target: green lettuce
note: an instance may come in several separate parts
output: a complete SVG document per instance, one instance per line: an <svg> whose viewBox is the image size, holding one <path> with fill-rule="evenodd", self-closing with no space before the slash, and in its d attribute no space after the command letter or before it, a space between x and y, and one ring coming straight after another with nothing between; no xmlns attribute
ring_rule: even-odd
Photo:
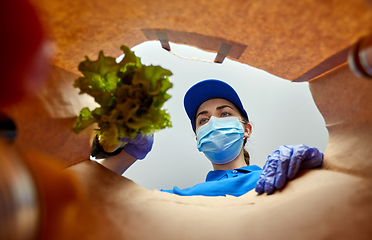
<svg viewBox="0 0 372 240"><path fill-rule="evenodd" d="M136 56L127 46L121 46L125 56L121 62L117 63L115 58L104 55L101 51L97 60L93 62L86 56L84 61L79 64L78 69L84 76L75 80L73 86L80 89L80 94L90 94L100 106L91 111L87 108L83 108L80 112L74 132L78 133L94 123L98 123L99 129L96 130L100 144L106 149L112 149L116 147L121 143L118 139L126 137L134 138L138 132L145 134L150 134L161 129L172 126L169 115L166 110L162 109L163 105L171 96L165 92L173 86L169 79L172 74L170 71L158 66L148 66L141 64L140 58Z"/></svg>

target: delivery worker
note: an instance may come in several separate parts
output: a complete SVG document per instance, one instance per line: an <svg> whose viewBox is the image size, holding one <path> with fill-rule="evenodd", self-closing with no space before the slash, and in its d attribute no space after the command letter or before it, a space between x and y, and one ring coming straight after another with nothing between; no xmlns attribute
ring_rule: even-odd
<svg viewBox="0 0 372 240"><path fill-rule="evenodd" d="M294 178L300 168L305 169L319 167L323 160L323 155L318 149L309 147L302 144L293 146L281 146L269 156L264 168L249 164L249 155L244 146L252 131L252 126L249 122L248 114L244 108L236 91L228 84L219 80L209 79L197 83L188 90L184 98L184 106L193 130L196 134L197 148L211 161L214 170L207 174L206 181L189 188L181 189L175 187L171 190L159 190L166 192L184 196L200 195L205 196L223 196L227 195L240 196L253 189L260 193L265 192L269 194L273 193L276 188L280 189L284 187L286 181ZM122 155L128 154L135 159L143 159L152 148L153 136L143 136L139 134L133 139L125 138L121 140L128 142L124 147ZM107 162L111 159L105 159L102 164L112 169L117 167ZM103 156L114 155L99 148ZM116 160L116 165L123 163ZM129 167L131 164L123 164ZM125 170L117 173L122 174ZM120 153L121 149L115 153Z"/></svg>

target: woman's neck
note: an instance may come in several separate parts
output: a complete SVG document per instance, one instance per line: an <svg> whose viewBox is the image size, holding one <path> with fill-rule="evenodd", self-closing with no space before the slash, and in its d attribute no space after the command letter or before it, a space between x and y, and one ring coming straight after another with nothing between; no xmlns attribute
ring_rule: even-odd
<svg viewBox="0 0 372 240"><path fill-rule="evenodd" d="M214 170L225 170L229 169L231 170L243 167L247 165L244 159L244 150L243 148L237 158L236 158L232 161L226 164L216 164L212 163Z"/></svg>

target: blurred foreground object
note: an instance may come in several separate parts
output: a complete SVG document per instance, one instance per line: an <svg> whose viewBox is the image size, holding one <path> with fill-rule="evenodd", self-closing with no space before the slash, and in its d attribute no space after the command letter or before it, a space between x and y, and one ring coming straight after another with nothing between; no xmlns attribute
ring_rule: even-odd
<svg viewBox="0 0 372 240"><path fill-rule="evenodd" d="M62 167L56 161L31 148L23 151L28 153L29 159L20 150L18 131L20 130L22 139L23 126L19 122L20 117L28 122L32 122L32 113L40 116L40 112L32 108L15 115L6 113L32 94L39 93L47 78L51 53L51 46L45 37L42 26L32 5L27 0L16 0L12 1L1 1L0 6L3 11L0 17L0 26L2 30L0 49L1 53L0 108L0 121L1 125L0 148L0 239L22 240L37 239L55 239L56 230L63 230L66 223L66 216L71 217L73 213L72 200L78 196L72 175L60 171ZM33 142L28 139L27 145Z"/></svg>
<svg viewBox="0 0 372 240"><path fill-rule="evenodd" d="M55 160L37 152L29 153L34 157L28 158L22 155L17 147L6 142L0 139L0 213L0 239L22 240L41 239L58 239L58 231L65 231L72 233L69 220L75 217L79 208L78 203L82 198L81 192L77 189L79 185L71 174L61 171L61 167Z"/></svg>
<svg viewBox="0 0 372 240"><path fill-rule="evenodd" d="M0 88L0 108L4 107L19 101L27 94L39 89L43 84L47 72L48 62L51 56L51 45L46 39L40 22L34 9L28 1L24 0L13 0L11 1L1 1L0 5L0 9L2 9L0 25L1 30L0 51L2 55L0 62L1 75Z"/></svg>
<svg viewBox="0 0 372 240"><path fill-rule="evenodd" d="M0 159L0 211L0 239L11 239L15 240L22 239L34 239L38 232L40 213L39 199L35 183L26 165L21 161L19 156L13 151L8 150L9 147L0 138L0 150L1 154Z"/></svg>
<svg viewBox="0 0 372 240"><path fill-rule="evenodd" d="M15 0L11 1L1 1L0 6L2 10L0 17L0 26L2 31L0 43L0 51L2 55L0 62L1 75L0 88L0 110L5 107L20 101L24 96L40 87L44 80L50 54L48 53L41 23L38 18L34 9L28 1L22 0ZM10 144L16 137L15 125L6 115L0 112L1 133L0 140L0 239L35 239L39 232L40 222L40 205L39 198L34 179L27 166L21 159L14 147Z"/></svg>
<svg viewBox="0 0 372 240"><path fill-rule="evenodd" d="M369 34L371 35L362 38L357 42L352 47L348 58L350 69L359 77L372 79L372 34Z"/></svg>

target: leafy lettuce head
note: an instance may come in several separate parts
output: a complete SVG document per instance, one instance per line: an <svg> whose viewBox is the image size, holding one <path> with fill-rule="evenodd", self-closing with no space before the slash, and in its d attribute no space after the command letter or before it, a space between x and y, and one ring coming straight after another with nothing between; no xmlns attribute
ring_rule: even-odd
<svg viewBox="0 0 372 240"><path fill-rule="evenodd" d="M126 46L121 46L125 56L121 62L117 63L115 58L105 56L101 50L98 60L92 61L86 56L86 60L80 63L78 67L79 70L84 76L76 79L73 86L80 89L80 94L86 93L92 96L100 106L92 111L87 108L83 108L80 113L75 127L73 132L78 133L94 123L98 123L99 129L96 130L100 144L106 149L112 149L116 147L121 143L118 139L126 137L134 138L138 132L144 134L150 134L161 129L172 126L169 115L166 111L162 109L163 105L171 96L165 92L173 86L168 77L172 75L170 71L158 66L151 66L142 65L139 58Z"/></svg>

